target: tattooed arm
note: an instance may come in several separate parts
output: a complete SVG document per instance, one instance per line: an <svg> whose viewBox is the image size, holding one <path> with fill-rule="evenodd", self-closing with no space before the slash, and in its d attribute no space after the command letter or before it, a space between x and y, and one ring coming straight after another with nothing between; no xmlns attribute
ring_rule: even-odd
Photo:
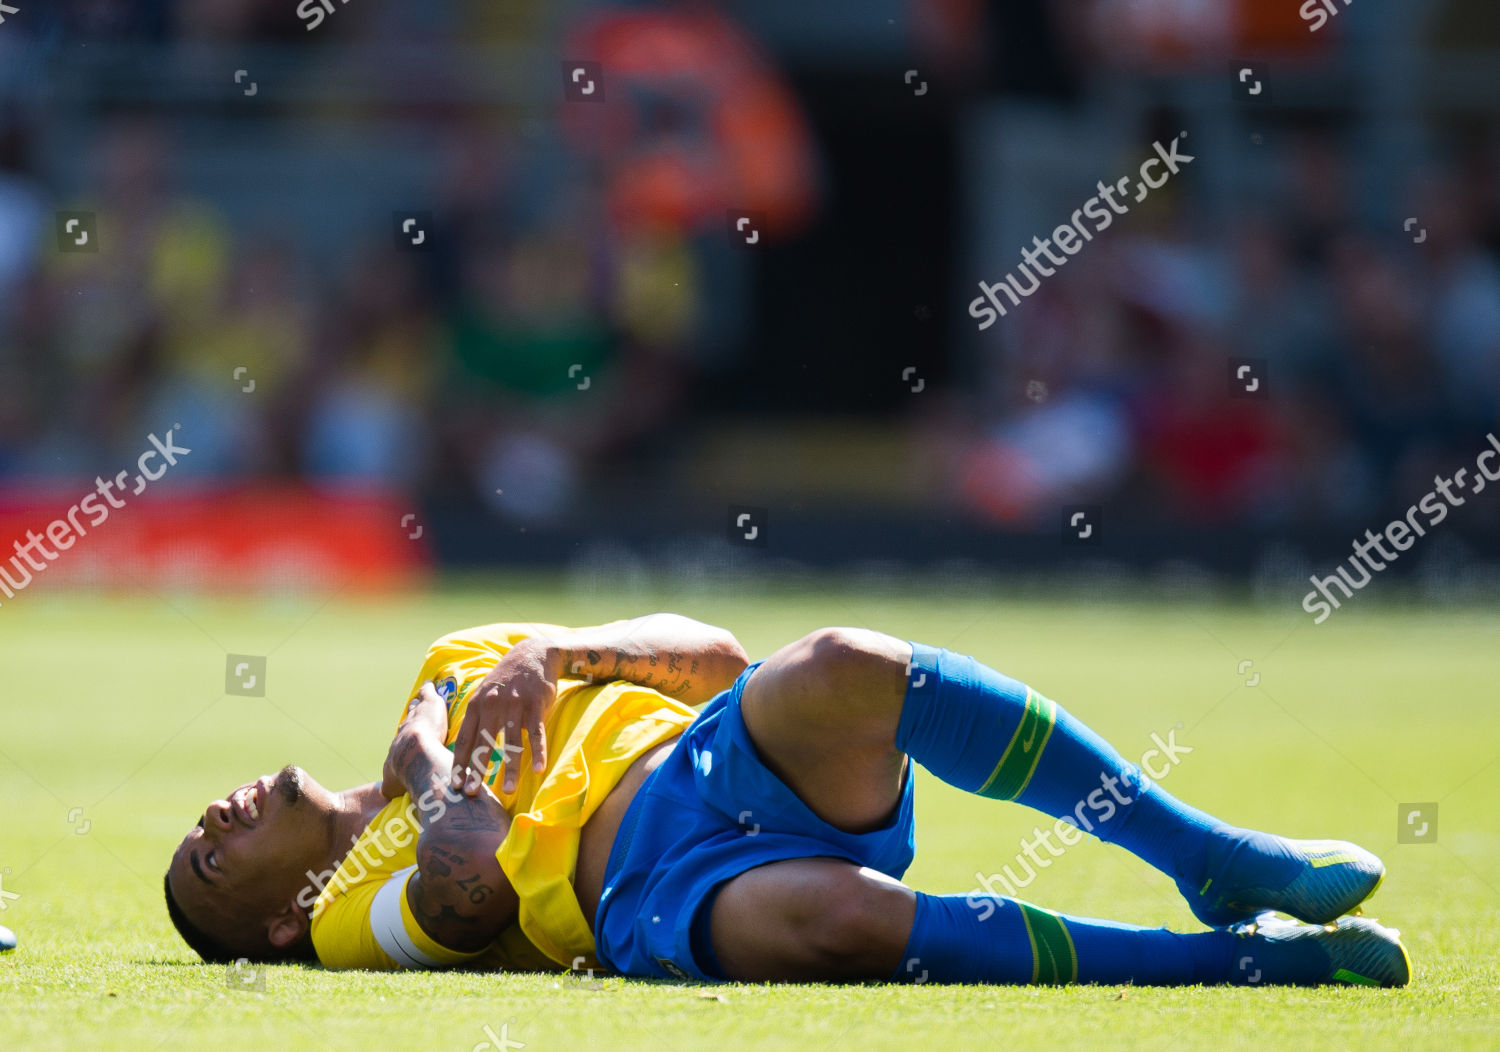
<svg viewBox="0 0 1500 1052"><path fill-rule="evenodd" d="M480 780L494 749L504 751L504 792L514 791L523 730L532 745L533 768L539 772L546 767L545 719L556 697L557 680L564 676L602 681L621 680L638 684L693 705L702 704L732 684L749 662L744 649L730 632L676 614L662 613L554 635L532 637L515 644L470 696L465 719L455 743L454 784L456 788L465 769L470 773L463 790L469 795L479 792Z"/></svg>
<svg viewBox="0 0 1500 1052"><path fill-rule="evenodd" d="M519 899L495 857L510 827L510 819L494 795L486 789L472 798L444 787L439 800L447 808L425 826L417 842L418 869L407 884L407 900L421 928L440 945L458 952L475 952L485 948L518 919Z"/></svg>
<svg viewBox="0 0 1500 1052"><path fill-rule="evenodd" d="M695 706L705 702L731 685L749 662L744 649L730 632L675 614L659 613L548 637L533 637L520 644L540 651L551 668L564 675L601 681L622 680L645 686Z"/></svg>
<svg viewBox="0 0 1500 1052"><path fill-rule="evenodd" d="M471 797L447 789L453 759L444 744L447 728L446 704L429 684L424 684L411 704L387 756L382 791L390 799L407 792L416 803L420 828L417 844L417 871L407 883L406 898L420 927L440 945L458 952L476 952L488 946L518 917L518 899L495 856L510 827L510 817L488 790Z"/></svg>

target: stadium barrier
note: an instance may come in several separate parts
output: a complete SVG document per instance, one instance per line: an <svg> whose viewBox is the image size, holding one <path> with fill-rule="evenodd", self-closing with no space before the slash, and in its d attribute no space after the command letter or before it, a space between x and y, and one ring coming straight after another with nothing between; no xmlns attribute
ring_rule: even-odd
<svg viewBox="0 0 1500 1052"><path fill-rule="evenodd" d="M34 557L32 591L48 591L57 586L159 591L216 589L275 592L339 589L367 590L418 585L430 577L434 561L429 535L414 504L391 492L323 490L299 485L250 485L143 494L120 507L94 529L75 534L65 550L48 549L56 558ZM27 540L39 536L44 546L52 524L66 522L81 490L49 484L46 488L0 488L0 554L7 558L25 548L38 552Z"/></svg>

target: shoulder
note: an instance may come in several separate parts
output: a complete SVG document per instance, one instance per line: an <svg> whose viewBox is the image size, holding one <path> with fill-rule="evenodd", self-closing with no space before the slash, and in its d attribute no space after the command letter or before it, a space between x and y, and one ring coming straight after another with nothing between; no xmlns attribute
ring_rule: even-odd
<svg viewBox="0 0 1500 1052"><path fill-rule="evenodd" d="M319 961L326 968L339 970L348 969L391 970L398 967L397 962L381 949L371 925L372 909L381 890L393 883L390 879L363 883L331 899L320 899L310 926L311 939Z"/></svg>

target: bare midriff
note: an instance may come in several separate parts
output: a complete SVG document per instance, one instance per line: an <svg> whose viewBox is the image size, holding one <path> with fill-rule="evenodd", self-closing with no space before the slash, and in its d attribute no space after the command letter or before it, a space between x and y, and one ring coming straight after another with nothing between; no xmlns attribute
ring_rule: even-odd
<svg viewBox="0 0 1500 1052"><path fill-rule="evenodd" d="M674 738L652 748L638 757L581 830L578 859L573 886L581 909L591 928L594 923L599 901L602 894L607 863L622 820L630 804L650 773L664 761L678 739Z"/></svg>

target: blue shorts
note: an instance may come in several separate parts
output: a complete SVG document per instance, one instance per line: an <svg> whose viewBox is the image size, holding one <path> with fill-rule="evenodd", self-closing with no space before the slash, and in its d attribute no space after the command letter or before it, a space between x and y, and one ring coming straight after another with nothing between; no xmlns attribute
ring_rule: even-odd
<svg viewBox="0 0 1500 1052"><path fill-rule="evenodd" d="M760 760L740 714L742 691L758 663L746 669L729 689L712 699L640 789L623 818L609 857L595 928L598 958L605 966L623 975L720 981L724 977L715 960L708 931L711 904L722 885L743 872L779 860L812 857L838 857L900 879L914 855L913 780L908 773L895 814L885 827L861 835L843 832L819 818Z"/></svg>

